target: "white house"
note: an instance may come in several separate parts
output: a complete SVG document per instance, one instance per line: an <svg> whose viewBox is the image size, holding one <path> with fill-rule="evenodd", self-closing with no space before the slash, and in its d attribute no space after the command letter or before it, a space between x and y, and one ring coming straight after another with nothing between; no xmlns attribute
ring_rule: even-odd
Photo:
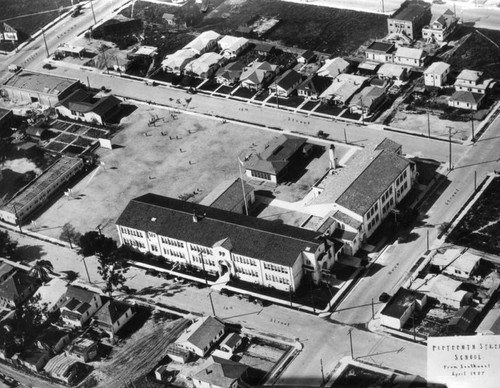
<svg viewBox="0 0 500 388"><path fill-rule="evenodd" d="M407 67L391 63L385 63L377 70L377 76L381 79L385 80L398 81L405 81L408 77L408 69Z"/></svg>
<svg viewBox="0 0 500 388"><path fill-rule="evenodd" d="M368 80L368 77L342 73L335 78L332 83L319 97L325 102L332 102L338 105L342 106L346 105L353 96L356 93L365 85Z"/></svg>
<svg viewBox="0 0 500 388"><path fill-rule="evenodd" d="M417 278L413 283L412 288L416 289L421 292L427 294L427 296L437 299L443 304L445 304L455 309L458 309L463 306L469 304L472 299L472 293L459 289L463 283L441 274L437 275L429 274L423 279Z"/></svg>
<svg viewBox="0 0 500 388"><path fill-rule="evenodd" d="M112 299L107 301L95 314L92 321L97 324L97 326L107 332L112 338L135 314L135 309L129 304Z"/></svg>
<svg viewBox="0 0 500 388"><path fill-rule="evenodd" d="M436 87L440 88L444 86L450 72L451 67L448 63L442 62L433 62L424 72L424 81L426 86Z"/></svg>
<svg viewBox="0 0 500 388"><path fill-rule="evenodd" d="M245 38L226 35L218 41L218 45L220 49L220 54L228 59L234 59L239 55L249 46L250 42L249 40Z"/></svg>
<svg viewBox="0 0 500 388"><path fill-rule="evenodd" d="M202 78L210 78L219 68L219 67L225 63L225 58L219 54L212 52L208 52L186 64L185 69L185 73L192 75Z"/></svg>
<svg viewBox="0 0 500 388"><path fill-rule="evenodd" d="M335 78L336 77L347 70L349 66L349 62L339 57L331 59L327 59L323 65L317 70L317 75L321 77Z"/></svg>
<svg viewBox="0 0 500 388"><path fill-rule="evenodd" d="M194 50L199 56L207 52L212 51L217 47L217 42L221 39L221 35L214 31L209 30L202 33L189 43L185 45L183 49Z"/></svg>
<svg viewBox="0 0 500 388"><path fill-rule="evenodd" d="M374 41L366 48L365 53L365 58L369 61L379 62L384 63L389 63L393 61L393 57L395 49L395 45L393 43L378 41Z"/></svg>
<svg viewBox="0 0 500 388"><path fill-rule="evenodd" d="M302 75L293 69L289 69L274 81L269 87L269 92L275 94L279 96L286 97L290 96L301 83L302 81Z"/></svg>
<svg viewBox="0 0 500 388"><path fill-rule="evenodd" d="M467 91L463 91L457 90L453 94L448 100L448 105L455 108L470 110L475 111L479 109L483 100L485 96L484 94L476 93Z"/></svg>
<svg viewBox="0 0 500 388"><path fill-rule="evenodd" d="M67 287L65 298L66 299L60 309L62 320L68 325L76 327L82 327L95 313L103 304L102 296L98 294L83 288L71 285Z"/></svg>
<svg viewBox="0 0 500 388"><path fill-rule="evenodd" d="M457 77L454 85L457 92L458 91L469 92L477 94L486 94L493 85L495 80L491 79L484 79L484 73L480 71L470 70L466 70L461 70L461 73Z"/></svg>
<svg viewBox="0 0 500 388"><path fill-rule="evenodd" d="M203 358L215 344L225 334L225 325L219 320L211 316L200 318L197 320L183 332L175 342L179 346Z"/></svg>
<svg viewBox="0 0 500 388"><path fill-rule="evenodd" d="M399 47L396 51L394 55L394 63L402 65L410 66L415 67L419 67L423 66L426 58L426 53L421 49L412 48L404 47Z"/></svg>
<svg viewBox="0 0 500 388"><path fill-rule="evenodd" d="M186 65L195 58L199 55L195 50L189 49L181 49L170 55L167 55L161 64L162 69L166 72L173 73L178 75L182 73Z"/></svg>
<svg viewBox="0 0 500 388"><path fill-rule="evenodd" d="M421 311L427 302L427 297L424 293L406 289L401 287L392 297L380 313L381 324L390 328L398 330L402 329L415 310Z"/></svg>
<svg viewBox="0 0 500 388"><path fill-rule="evenodd" d="M245 65L239 61L235 61L237 62L232 62L221 68L217 72L215 78L217 83L227 86L232 86L236 84L239 80L243 72Z"/></svg>
<svg viewBox="0 0 500 388"><path fill-rule="evenodd" d="M481 258L480 257L469 252L462 252L462 250L456 249L447 249L444 253L435 255L431 263L436 266L445 274L465 279L469 279L473 274L475 270L479 267Z"/></svg>
<svg viewBox="0 0 500 388"><path fill-rule="evenodd" d="M238 347L242 342L243 338L237 334L235 333L230 333L224 339L219 346L220 349L225 352L229 353L233 353Z"/></svg>
<svg viewBox="0 0 500 388"><path fill-rule="evenodd" d="M425 26L422 30L422 38L429 42L443 43L451 34L456 28L459 20L452 11L448 9L434 21L429 25Z"/></svg>
<svg viewBox="0 0 500 388"><path fill-rule="evenodd" d="M240 77L241 86L252 90L256 90L262 87L266 83L272 79L276 74L277 69L277 65L273 65L265 61L263 62L256 61L251 64L245 67Z"/></svg>

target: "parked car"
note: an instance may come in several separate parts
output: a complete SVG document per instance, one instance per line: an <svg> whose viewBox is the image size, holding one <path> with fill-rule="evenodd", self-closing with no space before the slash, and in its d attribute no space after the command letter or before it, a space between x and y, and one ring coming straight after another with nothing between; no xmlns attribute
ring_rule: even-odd
<svg viewBox="0 0 500 388"><path fill-rule="evenodd" d="M52 64L48 63L45 64L41 67L44 69L50 70L54 68Z"/></svg>

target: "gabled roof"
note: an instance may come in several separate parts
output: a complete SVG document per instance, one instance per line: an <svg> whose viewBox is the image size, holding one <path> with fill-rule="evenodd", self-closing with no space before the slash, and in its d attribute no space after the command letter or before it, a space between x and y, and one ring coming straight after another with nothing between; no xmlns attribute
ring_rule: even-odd
<svg viewBox="0 0 500 388"><path fill-rule="evenodd" d="M316 55L314 51L310 50L306 50L301 54L300 54L299 58L303 58L307 61L312 59Z"/></svg>
<svg viewBox="0 0 500 388"><path fill-rule="evenodd" d="M116 222L117 225L148 231L164 236L208 247L225 238L230 238L233 246L233 253L266 261L286 266L292 266L302 252L308 250L315 252L320 243L317 239L318 234L311 231L283 224L279 224L266 220L242 215L172 198L164 197L153 194L147 194L131 200ZM196 214L197 222L193 221L193 214Z"/></svg>
<svg viewBox="0 0 500 388"><path fill-rule="evenodd" d="M237 62L231 62L224 67L219 69L216 74L216 77L218 77L226 79L230 81L235 81L239 79L243 71L244 66L245 66L243 62L239 61L235 61Z"/></svg>
<svg viewBox="0 0 500 388"><path fill-rule="evenodd" d="M407 71L407 69L403 66L391 63L385 63L378 69L377 74L383 77L392 77L401 78Z"/></svg>
<svg viewBox="0 0 500 388"><path fill-rule="evenodd" d="M350 74L342 73L335 78L330 86L321 94L321 98L329 99L333 99L338 101L344 103L350 99L363 85L368 79L367 77Z"/></svg>
<svg viewBox="0 0 500 388"><path fill-rule="evenodd" d="M271 52L275 47L274 45L266 43L260 42L255 44L254 50L258 52L260 51L263 52Z"/></svg>
<svg viewBox="0 0 500 388"><path fill-rule="evenodd" d="M402 6L390 19L410 21L414 21L419 18L423 16L423 14L427 13L430 8L430 4L422 2L405 2Z"/></svg>
<svg viewBox="0 0 500 388"><path fill-rule="evenodd" d="M317 72L318 76L322 76L327 77L334 78L346 70L349 66L349 62L339 57L331 59L327 59L324 64Z"/></svg>
<svg viewBox="0 0 500 388"><path fill-rule="evenodd" d="M400 153L402 149L402 145L396 142L389 138L384 138L375 148L375 150L386 150L395 153Z"/></svg>
<svg viewBox="0 0 500 388"><path fill-rule="evenodd" d="M355 95L353 97L349 105L349 106L354 107L352 106L357 106L361 107L361 106L370 108L380 97L384 95L385 92L384 89L374 86L367 86Z"/></svg>
<svg viewBox="0 0 500 388"><path fill-rule="evenodd" d="M422 49L411 48L407 47L399 47L396 51L394 55L396 56L394 57L401 57L419 60L423 58L425 53Z"/></svg>
<svg viewBox="0 0 500 388"><path fill-rule="evenodd" d="M92 112L98 115L103 115L120 104L120 100L112 95L100 98L95 101L92 101L92 95L81 89L76 90L63 100L59 104L73 111L84 113Z"/></svg>
<svg viewBox="0 0 500 388"><path fill-rule="evenodd" d="M236 51L247 44L248 44L249 40L245 38L227 35L218 41L219 46L223 52L225 50L232 51Z"/></svg>
<svg viewBox="0 0 500 388"><path fill-rule="evenodd" d="M194 73L200 75L208 72L211 67L218 65L223 58L221 55L213 52L208 52L193 60L187 64L185 68Z"/></svg>
<svg viewBox="0 0 500 388"><path fill-rule="evenodd" d="M182 69L183 67L189 60L198 56L197 52L191 49L181 49L172 54L165 57L161 64L163 68L167 67L173 69L177 68Z"/></svg>
<svg viewBox="0 0 500 388"><path fill-rule="evenodd" d="M241 341L242 337L235 333L231 333L221 342L220 346L222 346L224 345L232 349L237 343Z"/></svg>
<svg viewBox="0 0 500 388"><path fill-rule="evenodd" d="M65 294L67 285L67 281L59 278L53 278L47 283L41 286L36 293L40 298L39 304L46 304L49 309L53 307L61 298Z"/></svg>
<svg viewBox="0 0 500 388"><path fill-rule="evenodd" d="M267 73L271 72L275 72L278 66L270 64L266 61L262 62L253 62L250 66L245 68L241 75L240 81L250 81L254 84L257 85L261 84L264 80Z"/></svg>
<svg viewBox="0 0 500 388"><path fill-rule="evenodd" d="M0 279L7 275L12 273L12 272L16 271L16 267L14 267L9 264L2 262L0 262Z"/></svg>
<svg viewBox="0 0 500 388"><path fill-rule="evenodd" d="M96 313L93 318L97 321L111 325L118 321L120 317L126 313L132 307L124 302L122 302L113 299L107 301Z"/></svg>
<svg viewBox="0 0 500 388"><path fill-rule="evenodd" d="M248 201L248 197L255 189L244 181L242 185L241 177L236 179L223 182L205 197L200 203L202 205L208 206L227 211L234 211L239 205L241 211L241 206L243 206L243 196L244 194Z"/></svg>
<svg viewBox="0 0 500 388"><path fill-rule="evenodd" d="M50 347L52 347L56 346L59 341L63 338L69 335L70 334L66 331L55 328L57 327L50 326L50 327L44 330L43 332L37 339L39 342Z"/></svg>
<svg viewBox="0 0 500 388"><path fill-rule="evenodd" d="M202 381L216 387L227 388L231 387L235 381L236 381L245 374L249 367L234 361L228 360L213 356L207 360L193 376L193 379Z"/></svg>
<svg viewBox="0 0 500 388"><path fill-rule="evenodd" d="M443 62L433 62L424 72L424 74L436 74L440 75L446 72L450 67L449 63Z"/></svg>
<svg viewBox="0 0 500 388"><path fill-rule="evenodd" d="M278 78L274 83L285 90L287 90L293 87L299 83L302 79L302 75L294 70L293 69L289 69Z"/></svg>
<svg viewBox="0 0 500 388"><path fill-rule="evenodd" d="M303 83L298 86L297 90L304 90L310 93L319 95L330 86L332 82L331 78L320 76L315 75L308 78Z"/></svg>
<svg viewBox="0 0 500 388"><path fill-rule="evenodd" d="M66 295L66 299L75 299L80 302L91 303L91 302L96 295L100 299L100 295L93 292L84 288L72 285L67 286Z"/></svg>
<svg viewBox="0 0 500 388"><path fill-rule="evenodd" d="M465 69L460 72L461 73L457 76L457 80L461 80L468 81L476 82L483 76L483 72L481 71L471 70Z"/></svg>
<svg viewBox="0 0 500 388"><path fill-rule="evenodd" d="M0 298L3 298L12 302L17 302L17 300L22 294L26 297L26 291L35 284L38 283L36 279L28 275L25 271L21 270L17 270L8 276L4 281L0 283Z"/></svg>
<svg viewBox="0 0 500 388"><path fill-rule="evenodd" d="M177 340L176 343L180 344L187 342L200 349L203 350L209 345L220 332L220 331L225 329L225 325L216 318L209 316L200 318L192 324L189 328L185 330Z"/></svg>
<svg viewBox="0 0 500 388"><path fill-rule="evenodd" d="M480 103L484 97L484 95L483 94L475 93L467 91L455 91L451 97L450 100L459 102L472 104L472 105Z"/></svg>
<svg viewBox="0 0 500 388"><path fill-rule="evenodd" d="M203 51L212 41L220 39L221 35L214 31L209 30L209 31L202 32L201 34L192 41L186 45L185 44L184 49L191 49L195 50L199 52Z"/></svg>
<svg viewBox="0 0 500 388"><path fill-rule="evenodd" d="M67 378L72 368L82 365L79 361L72 357L68 356L64 353L56 356L50 359L45 366L44 369L51 376L60 378L65 379Z"/></svg>

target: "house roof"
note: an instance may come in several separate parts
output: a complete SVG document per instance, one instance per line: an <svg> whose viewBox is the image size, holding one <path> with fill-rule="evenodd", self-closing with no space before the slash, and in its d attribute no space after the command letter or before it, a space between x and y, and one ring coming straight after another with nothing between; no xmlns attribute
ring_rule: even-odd
<svg viewBox="0 0 500 388"><path fill-rule="evenodd" d="M435 275L429 274L423 279L415 279L414 284L415 288L422 292L428 292L435 295L439 298L440 297L444 297L458 301L461 301L467 292L462 290L458 290L462 283L462 282L441 274Z"/></svg>
<svg viewBox="0 0 500 388"><path fill-rule="evenodd" d="M377 73L378 75L386 77L395 77L400 78L407 72L406 68L400 65L395 64L391 63L385 63L378 69Z"/></svg>
<svg viewBox="0 0 500 388"><path fill-rule="evenodd" d="M327 59L324 64L321 68L319 68L317 72L318 76L322 76L327 77L334 78L338 75L346 70L349 66L349 62L339 57L331 59Z"/></svg>
<svg viewBox="0 0 500 388"><path fill-rule="evenodd" d="M401 7L390 19L402 20L409 21L413 21L423 16L430 8L430 4L412 2L408 2Z"/></svg>
<svg viewBox="0 0 500 388"><path fill-rule="evenodd" d="M465 69L460 72L461 73L457 76L457 80L461 80L468 81L476 82L483 76L483 72L481 71L471 70Z"/></svg>
<svg viewBox="0 0 500 388"><path fill-rule="evenodd" d="M400 318L415 301L421 300L425 297L424 293L406 289L401 287L392 297L384 308L381 312L381 314L392 317L396 318Z"/></svg>
<svg viewBox="0 0 500 388"><path fill-rule="evenodd" d="M29 349L20 354L19 357L22 360L26 363L30 365L35 365L43 358L48 358L48 353L46 350L42 350L37 348L32 348L34 349Z"/></svg>
<svg viewBox="0 0 500 388"><path fill-rule="evenodd" d="M80 302L91 303L91 302L95 296L99 297L100 299L100 295L93 292L84 288L72 285L68 285L70 286L67 286L66 295L66 299L75 299Z"/></svg>
<svg viewBox="0 0 500 388"><path fill-rule="evenodd" d="M475 93L467 91L455 91L451 97L450 100L460 102L472 104L479 104L485 96L483 94Z"/></svg>
<svg viewBox="0 0 500 388"><path fill-rule="evenodd" d="M319 95L330 86L332 82L331 78L326 77L322 76L315 75L308 78L303 83L298 86L297 90L304 90L309 92L315 94Z"/></svg>
<svg viewBox="0 0 500 388"><path fill-rule="evenodd" d="M354 95L350 102L349 106L353 107L354 106L362 106L370 108L380 97L384 95L385 91L381 88L374 86L367 86L361 90L361 91Z"/></svg>
<svg viewBox="0 0 500 388"><path fill-rule="evenodd" d="M92 348L97 346L97 342L87 338L80 338L74 341L73 341L69 348L68 347L68 352L71 354L78 355L82 355L86 354L88 350Z"/></svg>
<svg viewBox="0 0 500 388"><path fill-rule="evenodd" d="M17 268L7 263L1 262L0 263L0 279L5 276L11 273L17 269Z"/></svg>
<svg viewBox="0 0 500 388"><path fill-rule="evenodd" d="M194 374L192 378L196 380L199 380L214 386L224 388L230 388L234 382L244 375L248 368L249 367L234 361L223 359L218 357L212 356L201 366L197 373Z"/></svg>
<svg viewBox="0 0 500 388"><path fill-rule="evenodd" d="M301 137L300 137L282 135L274 138L266 144L264 149L255 154L251 154L247 161L245 157L244 165L246 169L264 172L277 175L287 167L293 155L303 147L307 140Z"/></svg>
<svg viewBox="0 0 500 388"><path fill-rule="evenodd" d="M239 79L243 71L244 66L245 66L243 62L239 61L235 61L237 62L231 62L222 68L219 69L216 74L216 77L218 77L226 79L230 81L234 81Z"/></svg>
<svg viewBox="0 0 500 388"><path fill-rule="evenodd" d="M470 306L465 306L460 308L450 320L447 326L449 327L451 326L458 330L462 332L466 332L469 328L478 314L480 312L474 308Z"/></svg>
<svg viewBox="0 0 500 388"><path fill-rule="evenodd" d="M43 134L47 129L34 126L29 126L26 130L26 134L29 136L37 137L41 137Z"/></svg>
<svg viewBox="0 0 500 388"><path fill-rule="evenodd" d="M44 369L49 375L56 377L65 378L68 376L69 372L73 367L77 366L82 365L79 361L72 357L68 356L64 353L62 353L50 359L45 366Z"/></svg>
<svg viewBox="0 0 500 388"><path fill-rule="evenodd" d="M195 50L199 52L203 51L212 41L220 39L221 35L214 31L210 30L209 31L205 31L203 32L197 37L185 46L184 45L184 49L191 49Z"/></svg>
<svg viewBox="0 0 500 388"><path fill-rule="evenodd" d="M257 42L254 48L255 51L268 52L272 51L275 47L276 46L267 43L259 42L258 44Z"/></svg>
<svg viewBox="0 0 500 388"><path fill-rule="evenodd" d="M13 114L12 110L8 109L0 108L0 123L6 117Z"/></svg>
<svg viewBox="0 0 500 388"><path fill-rule="evenodd" d="M278 78L274 83L285 90L292 88L299 83L302 79L302 75L296 71L292 69L289 69Z"/></svg>
<svg viewBox="0 0 500 388"><path fill-rule="evenodd" d="M309 60L311 60L316 55L314 51L310 50L306 50L301 54L300 54L299 58L303 58L308 61Z"/></svg>
<svg viewBox="0 0 500 388"><path fill-rule="evenodd" d="M500 335L500 307L495 307L490 310L476 329L476 333L482 334L483 333L492 333L496 335Z"/></svg>
<svg viewBox="0 0 500 388"><path fill-rule="evenodd" d="M474 268L480 259L480 257L468 252L462 253L462 249L448 249L442 254L436 254L432 260L432 264L441 267L451 266L460 270L470 273Z"/></svg>
<svg viewBox="0 0 500 388"><path fill-rule="evenodd" d="M303 251L310 250L315 251L319 245L317 238L318 234L312 231L283 224L279 224L262 219L242 215L172 198L164 197L153 194L147 194L131 200L116 222L117 225L154 232L160 235L209 247L226 238L230 238L233 246L233 253L287 266L292 266ZM198 216L198 222L193 221L193 212Z"/></svg>
<svg viewBox="0 0 500 388"><path fill-rule="evenodd" d="M123 315L132 307L126 303L111 299L106 302L94 315L94 319L100 322L112 325Z"/></svg>
<svg viewBox="0 0 500 388"><path fill-rule="evenodd" d="M433 62L424 72L424 74L436 74L441 75L445 73L450 67L449 63L443 62Z"/></svg>
<svg viewBox="0 0 500 388"><path fill-rule="evenodd" d="M266 61L262 62L255 61L249 66L245 67L241 75L240 80L243 81L247 80L257 85L263 82L265 77L268 72L275 72L277 68L277 65L273 65Z"/></svg>
<svg viewBox="0 0 500 388"><path fill-rule="evenodd" d="M177 344L181 344L187 342L202 350L208 346L220 332L220 331L225 329L225 325L216 318L209 316L200 318L193 323L188 329L186 329L176 341Z"/></svg>
<svg viewBox="0 0 500 388"><path fill-rule="evenodd" d="M245 38L227 35L223 37L218 41L218 44L222 51L226 50L231 51L236 51L247 44L248 44L249 40Z"/></svg>
<svg viewBox="0 0 500 388"><path fill-rule="evenodd" d="M37 292L36 295L40 297L39 304L45 304L49 309L53 307L61 298L65 294L67 285L67 281L63 280L59 278L53 278L48 282L40 287Z"/></svg>
<svg viewBox="0 0 500 388"><path fill-rule="evenodd" d="M151 56L156 54L158 49L157 47L151 46L140 46L138 50L134 53L134 55L138 55Z"/></svg>
<svg viewBox="0 0 500 388"><path fill-rule="evenodd" d="M171 21L175 20L175 15L170 13L165 13L162 15L162 19L164 20Z"/></svg>
<svg viewBox="0 0 500 388"><path fill-rule="evenodd" d="M242 337L235 333L231 333L221 342L220 346L222 346L224 345L232 349L241 341Z"/></svg>
<svg viewBox="0 0 500 388"><path fill-rule="evenodd" d="M405 47L399 47L396 51L394 55L396 56L394 57L401 57L419 60L423 58L425 53L422 49L413 48Z"/></svg>
<svg viewBox="0 0 500 388"><path fill-rule="evenodd" d="M39 342L48 346L51 347L55 346L61 339L69 335L70 334L66 331L55 328L57 327L50 326L50 327L44 330L43 332L37 339Z"/></svg>
<svg viewBox="0 0 500 388"><path fill-rule="evenodd" d="M104 115L111 110L117 108L115 107L121 103L119 99L111 95L100 98L96 100L92 101L92 95L81 89L76 90L63 100L59 104L73 111L84 113L92 112L98 115Z"/></svg>
<svg viewBox="0 0 500 388"><path fill-rule="evenodd" d="M405 158L392 152L385 150L378 150L379 154L375 156L369 165L337 200L337 204L354 212L363 216L396 179L411 163Z"/></svg>
<svg viewBox="0 0 500 388"><path fill-rule="evenodd" d="M243 206L243 195L248 198L248 197L255 189L244 181L243 180L244 195L243 192L241 178L236 179L223 182L219 185L203 199L200 203L202 205L208 206L227 211L233 211L237 208Z"/></svg>
<svg viewBox="0 0 500 388"><path fill-rule="evenodd" d="M374 41L367 47L366 51L370 51L380 53L390 53L395 50L395 45L392 43L386 42Z"/></svg>
<svg viewBox="0 0 500 388"><path fill-rule="evenodd" d="M341 73L335 78L330 86L321 94L321 98L331 99L332 98L343 103L350 99L363 85L368 79L367 77L350 74Z"/></svg>
<svg viewBox="0 0 500 388"><path fill-rule="evenodd" d="M164 68L168 67L172 69L178 68L182 69L189 60L198 56L197 52L191 49L181 49L170 55L167 55L161 64Z"/></svg>
<svg viewBox="0 0 500 388"><path fill-rule="evenodd" d="M5 82L4 86L16 88L34 92L48 94L53 96L57 96L64 92L69 88L76 84L80 84L78 80L71 79L28 71L23 71L20 73L15 75Z"/></svg>
<svg viewBox="0 0 500 388"><path fill-rule="evenodd" d="M187 64L185 68L194 73L200 75L207 72L214 66L218 65L223 58L221 55L213 52L208 52L193 60Z"/></svg>
<svg viewBox="0 0 500 388"><path fill-rule="evenodd" d="M32 285L37 283L36 279L28 275L25 271L21 270L17 270L8 276L5 280L0 283L0 297L13 302L17 302L17 300L22 293L26 297L26 292Z"/></svg>

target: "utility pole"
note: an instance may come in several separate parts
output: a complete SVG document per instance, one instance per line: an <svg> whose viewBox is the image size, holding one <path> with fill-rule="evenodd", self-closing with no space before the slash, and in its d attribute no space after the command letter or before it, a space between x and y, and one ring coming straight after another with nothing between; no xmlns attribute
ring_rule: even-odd
<svg viewBox="0 0 500 388"><path fill-rule="evenodd" d="M452 169L452 145L451 141L452 131L453 127L449 126L447 126L447 127L449 131L449 171L453 170Z"/></svg>
<svg viewBox="0 0 500 388"><path fill-rule="evenodd" d="M91 88L89 78L87 75L87 81L89 92Z"/></svg>
<svg viewBox="0 0 500 388"><path fill-rule="evenodd" d="M472 135L472 139L471 139L473 143L475 140L474 127L474 123L473 116L471 113L470 117L471 119Z"/></svg>
<svg viewBox="0 0 500 388"><path fill-rule="evenodd" d="M290 307L294 307L292 305L292 294L291 285L289 285L288 289L289 293L289 297Z"/></svg>
<svg viewBox="0 0 500 388"><path fill-rule="evenodd" d="M372 318L374 321L375 317L374 305L374 301L373 297L371 301L372 313Z"/></svg>
<svg viewBox="0 0 500 388"><path fill-rule="evenodd" d="M474 193L477 189L477 171L474 171Z"/></svg>
<svg viewBox="0 0 500 388"><path fill-rule="evenodd" d="M343 130L344 134L344 138L345 144L347 144L347 140L346 129L344 126Z"/></svg>
<svg viewBox="0 0 500 388"><path fill-rule="evenodd" d="M90 278L88 268L85 260L85 256L82 256L82 261L83 261L86 272L88 279L89 283L92 283Z"/></svg>
<svg viewBox="0 0 500 388"><path fill-rule="evenodd" d="M430 138L431 129L430 126L430 114L431 113L427 112L427 118L428 134L428 138Z"/></svg>
<svg viewBox="0 0 500 388"><path fill-rule="evenodd" d="M325 385L325 378L324 374L323 363L322 359L320 359L321 371L322 380L322 384L321 387L323 388Z"/></svg>
<svg viewBox="0 0 500 388"><path fill-rule="evenodd" d="M93 5L93 0L90 0L91 8L93 16L94 22L94 24L98 24L97 23L94 10Z"/></svg>
<svg viewBox="0 0 500 388"><path fill-rule="evenodd" d="M352 336L352 332L353 328L349 329L348 333L350 338L350 344L351 358L354 359L353 349Z"/></svg>
<svg viewBox="0 0 500 388"><path fill-rule="evenodd" d="M208 280L206 274L205 264L204 259L203 252L200 252L200 257L201 259L204 276L205 283L207 287L209 287ZM213 302L211 295L211 291L209 294L209 296L210 302L213 316L216 317L216 315Z"/></svg>
<svg viewBox="0 0 500 388"><path fill-rule="evenodd" d="M42 27L41 32L42 30L42 35L44 42L45 47L47 55L47 59L50 55L48 47L46 40L44 29Z"/></svg>
<svg viewBox="0 0 500 388"><path fill-rule="evenodd" d="M429 231L427 228L426 233L426 243L427 251L429 251Z"/></svg>

